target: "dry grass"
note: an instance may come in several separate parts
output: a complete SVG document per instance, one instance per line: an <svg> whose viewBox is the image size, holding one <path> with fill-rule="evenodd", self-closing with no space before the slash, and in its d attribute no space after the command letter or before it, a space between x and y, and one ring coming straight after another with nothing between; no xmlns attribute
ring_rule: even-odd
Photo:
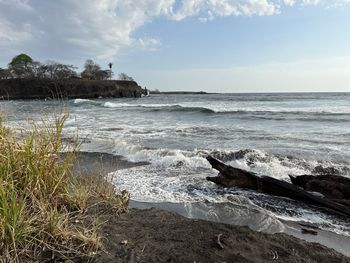
<svg viewBox="0 0 350 263"><path fill-rule="evenodd" d="M4 127L0 119L0 262L40 261L44 259L72 259L79 258L85 261L89 260L101 250L102 246L101 239L97 233L98 225L94 219L85 220L87 208L91 205L90 199L106 202L118 212L125 211L128 198L128 194L116 195L107 181L97 175L94 179L83 180L72 174L71 169L76 156L74 151L70 154L65 154L63 158L59 157L63 147L61 139L62 131L66 116L56 118L55 125L50 125L44 122L39 129L34 125L30 132L23 132L19 135ZM85 222L91 222L88 226Z"/></svg>

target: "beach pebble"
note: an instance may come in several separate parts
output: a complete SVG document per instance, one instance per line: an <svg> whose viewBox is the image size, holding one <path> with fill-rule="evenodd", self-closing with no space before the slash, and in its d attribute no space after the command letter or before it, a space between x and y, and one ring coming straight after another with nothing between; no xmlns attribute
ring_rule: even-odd
<svg viewBox="0 0 350 263"><path fill-rule="evenodd" d="M120 244L125 245L129 242L126 240L122 240L120 243Z"/></svg>

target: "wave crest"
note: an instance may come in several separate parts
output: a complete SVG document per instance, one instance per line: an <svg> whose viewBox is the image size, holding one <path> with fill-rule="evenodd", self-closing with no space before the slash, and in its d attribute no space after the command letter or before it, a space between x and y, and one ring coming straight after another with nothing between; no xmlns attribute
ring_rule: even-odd
<svg viewBox="0 0 350 263"><path fill-rule="evenodd" d="M102 107L111 108L140 108L147 109L151 111L186 112L197 112L208 113L221 114L236 114L253 113L262 115L269 114L286 114L305 115L305 114L318 116L321 115L332 115L347 116L350 114L350 110L341 108L337 109L327 109L327 110L315 108L292 108L294 109L271 107L246 107L230 106L208 105L205 106L201 105L173 104L147 104L127 103L105 102Z"/></svg>

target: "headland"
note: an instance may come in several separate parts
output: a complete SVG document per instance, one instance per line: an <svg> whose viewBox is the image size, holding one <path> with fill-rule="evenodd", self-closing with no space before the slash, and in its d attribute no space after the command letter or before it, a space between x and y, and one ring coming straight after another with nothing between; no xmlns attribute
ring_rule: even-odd
<svg viewBox="0 0 350 263"><path fill-rule="evenodd" d="M144 91L135 81L123 80L99 80L77 79L64 79L60 80L54 79L30 78L16 78L12 79L6 79L0 80L0 98L7 100L23 99L36 99L59 98L67 99L82 98L86 99L104 97L110 97L117 98L121 97L136 98L141 97Z"/></svg>

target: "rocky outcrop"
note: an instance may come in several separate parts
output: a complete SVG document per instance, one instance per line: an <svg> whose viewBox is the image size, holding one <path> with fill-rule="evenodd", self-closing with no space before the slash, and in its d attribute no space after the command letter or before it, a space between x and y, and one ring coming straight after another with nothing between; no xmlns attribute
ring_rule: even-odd
<svg viewBox="0 0 350 263"><path fill-rule="evenodd" d="M141 97L143 90L135 81L107 80L96 80L74 79L59 80L47 79L36 79L12 79L0 80L0 98L5 99L35 99L58 98L87 98L110 97Z"/></svg>

